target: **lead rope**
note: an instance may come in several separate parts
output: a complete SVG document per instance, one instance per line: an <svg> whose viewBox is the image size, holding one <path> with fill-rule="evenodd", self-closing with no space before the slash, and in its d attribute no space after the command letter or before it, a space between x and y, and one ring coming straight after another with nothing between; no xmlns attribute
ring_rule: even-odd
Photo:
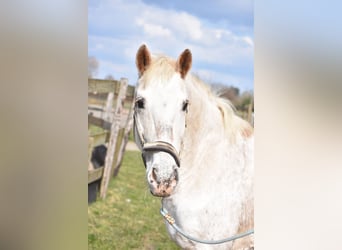
<svg viewBox="0 0 342 250"><path fill-rule="evenodd" d="M252 229L240 234L220 240L213 240L211 241L207 240L203 240L195 238L187 234L180 228L177 225L174 218L167 212L167 210L162 207L160 210L161 215L165 218L165 219L175 230L186 238L199 243L208 244L220 244L231 241L250 235L254 233L254 229Z"/></svg>

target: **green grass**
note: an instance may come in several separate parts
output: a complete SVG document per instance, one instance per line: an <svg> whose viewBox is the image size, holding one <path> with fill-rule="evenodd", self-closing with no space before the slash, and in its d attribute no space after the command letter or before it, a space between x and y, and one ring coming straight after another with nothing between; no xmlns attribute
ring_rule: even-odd
<svg viewBox="0 0 342 250"><path fill-rule="evenodd" d="M90 132L90 136L91 135L99 133L106 131L100 127L90 124L88 127L88 132Z"/></svg>
<svg viewBox="0 0 342 250"><path fill-rule="evenodd" d="M134 143L134 133L132 128L129 134L129 141L133 141Z"/></svg>
<svg viewBox="0 0 342 250"><path fill-rule="evenodd" d="M150 194L145 179L145 169L142 164L141 157L139 152L126 151L121 169L118 176L111 180L105 201L100 199L88 206L88 249L98 249L102 250L111 249L179 249L169 238L166 231L165 225L159 211L161 204L160 198L155 197Z"/></svg>

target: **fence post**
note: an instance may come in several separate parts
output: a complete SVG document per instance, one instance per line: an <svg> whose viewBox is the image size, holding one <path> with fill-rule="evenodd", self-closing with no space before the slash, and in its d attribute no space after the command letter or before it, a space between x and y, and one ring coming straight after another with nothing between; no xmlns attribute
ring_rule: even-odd
<svg viewBox="0 0 342 250"><path fill-rule="evenodd" d="M113 106L114 94L115 93L112 92L108 93L106 104L102 115L102 119L106 121L110 121Z"/></svg>
<svg viewBox="0 0 342 250"><path fill-rule="evenodd" d="M123 108L123 102L126 96L126 92L128 83L128 80L124 78L121 78L120 83L120 87L118 96L115 109L114 115L112 120L111 131L106 157L104 170L100 189L100 196L103 200L106 196L106 193L111 175L111 169L113 164L115 148L119 130L120 129L121 115Z"/></svg>
<svg viewBox="0 0 342 250"><path fill-rule="evenodd" d="M91 162L91 158L93 147L94 139L93 137L89 137L89 134L88 137L88 171L91 170L93 170L94 169L92 164Z"/></svg>
<svg viewBox="0 0 342 250"><path fill-rule="evenodd" d="M128 141L129 135L130 132L133 126L133 104L129 112L129 115L127 120L124 132L124 136L121 144L120 147L116 163L113 176L116 177L118 174L122 161L124 152Z"/></svg>

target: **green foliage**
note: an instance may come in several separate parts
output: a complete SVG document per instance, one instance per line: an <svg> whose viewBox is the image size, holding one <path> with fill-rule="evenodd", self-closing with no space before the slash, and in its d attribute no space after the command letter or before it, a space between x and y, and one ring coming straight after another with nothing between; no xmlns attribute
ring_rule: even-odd
<svg viewBox="0 0 342 250"><path fill-rule="evenodd" d="M253 94L252 92L244 92L243 94L239 96L237 100L236 105L237 110L243 111L247 111L250 104L252 104L253 109L254 109L254 105Z"/></svg>
<svg viewBox="0 0 342 250"><path fill-rule="evenodd" d="M99 199L94 203L88 206L88 249L97 249L101 250L112 249L179 249L169 238L166 231L165 225L159 211L161 204L160 199L151 195L145 181L145 170L139 152L126 151L121 169L119 175L110 181L106 199L104 200Z"/></svg>

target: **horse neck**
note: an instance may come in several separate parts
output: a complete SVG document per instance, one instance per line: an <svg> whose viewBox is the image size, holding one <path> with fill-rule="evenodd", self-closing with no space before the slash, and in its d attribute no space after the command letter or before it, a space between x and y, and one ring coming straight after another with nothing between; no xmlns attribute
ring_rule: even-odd
<svg viewBox="0 0 342 250"><path fill-rule="evenodd" d="M194 77L190 76L186 80L187 91L189 98L189 109L186 120L187 126L183 140L182 156L187 163L193 163L204 155L210 154L210 159L223 159L218 156L224 154L238 157L242 157L240 153L243 151L246 143L252 137L253 129L247 122L235 115L233 110L228 103L212 94L210 89ZM228 159L234 160L234 157ZM224 148L224 152L221 150Z"/></svg>
<svg viewBox="0 0 342 250"><path fill-rule="evenodd" d="M214 101L214 96L204 87L197 85L194 78L191 77L190 79L187 79L187 89L189 97L189 101L190 105L186 120L187 120L187 125L183 142L184 144L184 152L188 151L192 156L194 152L199 152L198 149L203 146L203 142L208 145L216 145L218 140L222 141L226 139L222 118L220 111L217 107Z"/></svg>

